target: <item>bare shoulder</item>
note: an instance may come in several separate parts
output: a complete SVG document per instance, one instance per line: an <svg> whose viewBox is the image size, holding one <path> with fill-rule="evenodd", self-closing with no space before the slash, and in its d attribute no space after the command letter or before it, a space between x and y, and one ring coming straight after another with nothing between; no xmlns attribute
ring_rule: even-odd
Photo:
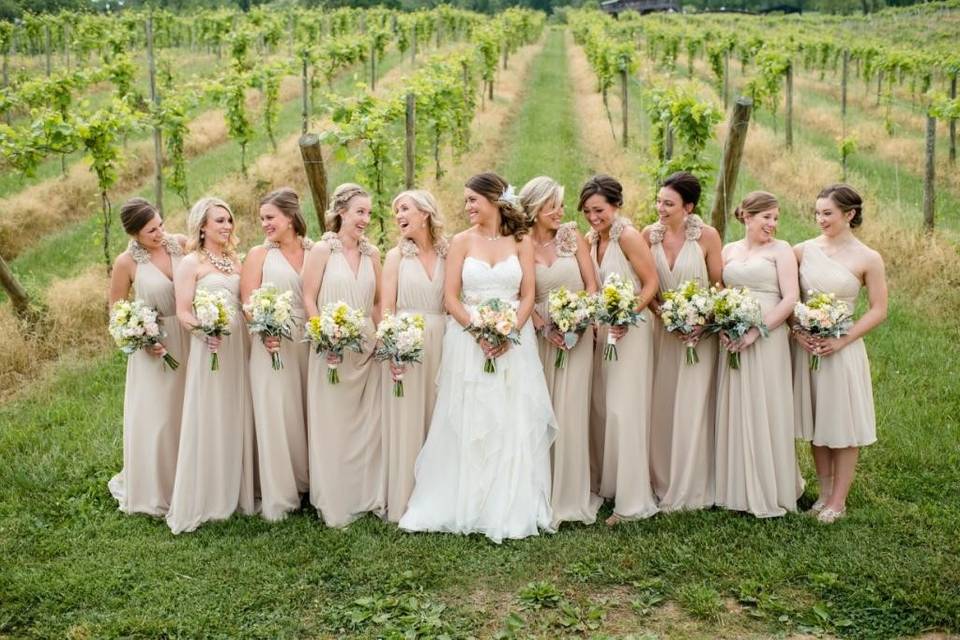
<svg viewBox="0 0 960 640"><path fill-rule="evenodd" d="M136 263L129 251L125 251L118 255L113 264L114 269L121 269L125 271L131 271L135 270Z"/></svg>
<svg viewBox="0 0 960 640"><path fill-rule="evenodd" d="M636 242L642 239L641 232L637 230L634 226L628 224L624 226L621 232L620 237L621 242L625 240L629 242Z"/></svg>
<svg viewBox="0 0 960 640"><path fill-rule="evenodd" d="M701 226L701 239L705 240L706 242L713 243L719 246L722 241L718 230L714 227L705 223Z"/></svg>
<svg viewBox="0 0 960 640"><path fill-rule="evenodd" d="M262 260L266 256L267 250L266 246L260 245L255 245L254 247L250 248L246 255L246 259Z"/></svg>
<svg viewBox="0 0 960 640"><path fill-rule="evenodd" d="M181 247L185 251L188 240L187 236L183 234L171 234L176 243Z"/></svg>
<svg viewBox="0 0 960 640"><path fill-rule="evenodd" d="M449 250L453 252L465 253L471 244L473 235L469 229L455 234L450 241Z"/></svg>
<svg viewBox="0 0 960 640"><path fill-rule="evenodd" d="M387 251L384 258L384 265L395 263L399 261L401 257L400 247L395 246Z"/></svg>
<svg viewBox="0 0 960 640"><path fill-rule="evenodd" d="M883 258L881 253L865 244L861 241L859 243L859 247L864 263L871 268L880 267L882 268L884 264Z"/></svg>
<svg viewBox="0 0 960 640"><path fill-rule="evenodd" d="M325 257L329 256L331 252L331 248L329 242L321 239L321 240L315 242L308 252L316 256Z"/></svg>
<svg viewBox="0 0 960 640"><path fill-rule="evenodd" d="M773 241L773 248L775 255L779 258L790 259L796 261L796 256L791 245L787 241L778 239Z"/></svg>

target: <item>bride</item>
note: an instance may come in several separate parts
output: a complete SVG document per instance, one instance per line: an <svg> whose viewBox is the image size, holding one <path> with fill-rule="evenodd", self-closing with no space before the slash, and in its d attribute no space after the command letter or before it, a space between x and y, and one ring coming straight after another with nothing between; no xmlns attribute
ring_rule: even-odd
<svg viewBox="0 0 960 640"><path fill-rule="evenodd" d="M445 332L437 401L428 436L415 466L415 487L406 512L398 525L405 530L484 534L493 541L537 535L538 528L550 531L551 507L550 447L557 429L531 323L527 322L534 306L534 249L530 237L523 237L527 226L518 200L504 179L491 172L471 177L465 188L465 209L473 226L455 236L449 248L444 288L445 306L450 314ZM476 342L468 331L475 306L496 297L516 307L520 332L520 344L493 346L485 341ZM496 358L495 373L484 372L484 359Z"/></svg>

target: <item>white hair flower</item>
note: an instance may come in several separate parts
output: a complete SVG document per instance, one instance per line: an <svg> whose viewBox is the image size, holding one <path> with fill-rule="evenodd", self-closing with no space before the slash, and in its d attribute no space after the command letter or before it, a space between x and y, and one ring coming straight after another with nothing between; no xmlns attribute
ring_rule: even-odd
<svg viewBox="0 0 960 640"><path fill-rule="evenodd" d="M506 188L500 197L500 200L507 202L516 207L520 207L520 200L518 196L515 192L513 185L508 184Z"/></svg>

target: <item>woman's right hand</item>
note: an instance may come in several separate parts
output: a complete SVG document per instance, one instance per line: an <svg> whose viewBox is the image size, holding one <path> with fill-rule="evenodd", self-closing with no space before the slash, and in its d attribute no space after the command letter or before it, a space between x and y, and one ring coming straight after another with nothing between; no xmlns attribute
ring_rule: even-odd
<svg viewBox="0 0 960 640"><path fill-rule="evenodd" d="M206 336L206 342L209 352L217 352L222 342L222 338L219 336Z"/></svg>
<svg viewBox="0 0 960 640"><path fill-rule="evenodd" d="M390 362L390 369L392 378L395 382L401 379L404 374L406 370L406 366L401 363Z"/></svg>
<svg viewBox="0 0 960 640"><path fill-rule="evenodd" d="M343 360L343 356L332 351L328 351L326 354L326 362L330 365L337 365L341 364Z"/></svg>
<svg viewBox="0 0 960 640"><path fill-rule="evenodd" d="M609 327L609 333L614 339L619 340L623 338L627 333L630 325L614 325Z"/></svg>
<svg viewBox="0 0 960 640"><path fill-rule="evenodd" d="M272 354L280 352L280 344L281 346L280 338L275 336L265 336L261 339L263 344L268 353Z"/></svg>
<svg viewBox="0 0 960 640"><path fill-rule="evenodd" d="M806 331L799 327L790 331L795 341L808 353L816 355L819 345L819 341Z"/></svg>
<svg viewBox="0 0 960 640"><path fill-rule="evenodd" d="M166 355L167 351L165 347L162 343L155 343L146 350L149 354L155 357L162 357Z"/></svg>
<svg viewBox="0 0 960 640"><path fill-rule="evenodd" d="M479 343L484 353L485 357L494 359L499 357L507 351L510 345L510 341L506 340L498 345L495 345L486 340L480 340Z"/></svg>

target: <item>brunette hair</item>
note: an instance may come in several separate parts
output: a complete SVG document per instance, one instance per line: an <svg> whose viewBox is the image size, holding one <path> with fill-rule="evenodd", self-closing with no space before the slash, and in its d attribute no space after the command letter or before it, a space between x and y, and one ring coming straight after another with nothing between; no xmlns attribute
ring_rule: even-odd
<svg viewBox="0 0 960 640"><path fill-rule="evenodd" d="M852 211L855 212L849 223L851 228L856 228L862 224L862 218L863 200L859 193L850 185L843 183L836 183L826 187L818 194L817 198L829 198L845 213Z"/></svg>
<svg viewBox="0 0 960 640"><path fill-rule="evenodd" d="M529 227L528 222L518 198L504 199L509 185L505 179L493 172L486 172L472 176L464 186L481 195L497 207L501 216L500 229L500 234L512 236L518 241L525 235Z"/></svg>
<svg viewBox="0 0 960 640"><path fill-rule="evenodd" d="M735 218L742 223L745 223L745 219L774 208L779 208L779 202L773 194L765 191L755 191L747 194L736 208L734 214Z"/></svg>
<svg viewBox="0 0 960 640"><path fill-rule="evenodd" d="M275 206L291 222L296 235L301 238L306 236L307 228L305 220L302 213L298 194L291 187L282 187L271 192L262 198L259 203L261 207L268 204Z"/></svg>
<svg viewBox="0 0 960 640"><path fill-rule="evenodd" d="M696 176L689 172L685 171L680 171L672 174L665 179L661 186L669 188L678 193L681 197L683 204L692 204L695 210L701 195L702 187L700 181Z"/></svg>
<svg viewBox="0 0 960 640"><path fill-rule="evenodd" d="M368 192L364 188L359 185L351 183L344 183L337 187L330 199L329 205L324 215L325 224L328 229L334 232L339 232L341 227L343 214L349 209L349 204L352 199L356 197L370 197Z"/></svg>
<svg viewBox="0 0 960 640"><path fill-rule="evenodd" d="M579 197L577 211L583 211L587 200L594 195L599 195L603 197L607 203L618 208L623 207L623 188L620 182L611 176L603 174L599 174L590 178L582 187Z"/></svg>
<svg viewBox="0 0 960 640"><path fill-rule="evenodd" d="M124 231L131 236L136 236L155 216L159 215L158 209L144 198L139 197L135 197L122 204L120 212L120 218Z"/></svg>

